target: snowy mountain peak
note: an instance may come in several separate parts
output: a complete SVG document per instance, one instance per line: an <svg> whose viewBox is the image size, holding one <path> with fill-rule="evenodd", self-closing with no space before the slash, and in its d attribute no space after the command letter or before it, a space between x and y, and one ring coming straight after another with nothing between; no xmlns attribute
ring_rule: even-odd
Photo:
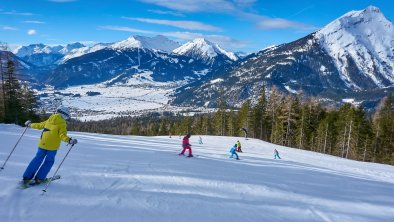
<svg viewBox="0 0 394 222"><path fill-rule="evenodd" d="M163 36L159 35L154 37L150 37L140 36L136 35L138 36L131 36L127 39L119 42L114 43L111 47L111 48L116 49L120 49L141 48L145 48L154 50L158 50L166 52L170 52L179 47L179 44Z"/></svg>
<svg viewBox="0 0 394 222"><path fill-rule="evenodd" d="M17 48L13 51L13 53L20 57L29 56L39 53L45 53L47 54L52 52L52 48L51 47L40 43L41 44L33 44L26 46L21 46Z"/></svg>
<svg viewBox="0 0 394 222"><path fill-rule="evenodd" d="M379 88L394 84L394 26L381 12L379 8L370 5L368 8L358 11L352 11L344 15L330 23L315 34L315 38L333 59L342 79L348 87L355 89L362 88L352 80L348 71L353 62L357 66L360 72L366 77L370 79Z"/></svg>
<svg viewBox="0 0 394 222"><path fill-rule="evenodd" d="M77 42L77 43L68 44L65 46L59 45L55 46L51 46L40 43L38 44L33 44L26 46L21 46L15 49L13 52L15 54L19 57L31 56L35 54L42 54L40 53L47 54L60 54L65 55L75 49L86 47L82 44Z"/></svg>
<svg viewBox="0 0 394 222"><path fill-rule="evenodd" d="M197 38L192 41L187 43L176 49L173 52L177 54L184 55L192 57L196 57L206 61L208 60L212 60L213 59L219 55L223 55L233 61L239 60L238 59L238 58L233 52L229 52L220 47L219 45L211 42L203 38Z"/></svg>

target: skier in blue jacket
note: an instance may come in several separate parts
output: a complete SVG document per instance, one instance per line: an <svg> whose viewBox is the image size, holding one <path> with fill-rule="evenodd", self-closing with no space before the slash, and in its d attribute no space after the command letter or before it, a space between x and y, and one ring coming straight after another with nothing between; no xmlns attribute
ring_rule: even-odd
<svg viewBox="0 0 394 222"><path fill-rule="evenodd" d="M279 155L279 153L275 148L274 151L274 159L278 159L276 158L281 159Z"/></svg>
<svg viewBox="0 0 394 222"><path fill-rule="evenodd" d="M230 158L233 158L233 155L236 155L236 159L239 160L239 157L237 153L236 154L237 144L235 144L232 148L231 146L230 153L231 154Z"/></svg>

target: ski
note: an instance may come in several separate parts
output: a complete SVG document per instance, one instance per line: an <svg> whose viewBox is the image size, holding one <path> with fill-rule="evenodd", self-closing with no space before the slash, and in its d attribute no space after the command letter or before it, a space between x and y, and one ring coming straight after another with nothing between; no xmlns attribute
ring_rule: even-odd
<svg viewBox="0 0 394 222"><path fill-rule="evenodd" d="M47 178L42 182L41 183L37 183L33 180L28 184L23 184L23 182L20 182L20 189L25 189L36 186L40 185L44 185L48 183L52 178L52 181L60 179L62 177L59 175L55 175L55 176L51 178L52 177Z"/></svg>

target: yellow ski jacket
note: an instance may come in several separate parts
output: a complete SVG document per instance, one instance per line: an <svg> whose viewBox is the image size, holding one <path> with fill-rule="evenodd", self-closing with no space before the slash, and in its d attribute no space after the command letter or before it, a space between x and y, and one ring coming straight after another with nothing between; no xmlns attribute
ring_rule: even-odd
<svg viewBox="0 0 394 222"><path fill-rule="evenodd" d="M39 147L43 149L50 150L58 150L60 146L60 142L63 141L68 143L70 139L67 135L67 131L66 127L67 127L66 121L62 118L60 114L56 113L50 116L49 119L43 122L39 123L33 123L31 124L31 128L37 129L39 130L43 130L41 136L39 143Z"/></svg>

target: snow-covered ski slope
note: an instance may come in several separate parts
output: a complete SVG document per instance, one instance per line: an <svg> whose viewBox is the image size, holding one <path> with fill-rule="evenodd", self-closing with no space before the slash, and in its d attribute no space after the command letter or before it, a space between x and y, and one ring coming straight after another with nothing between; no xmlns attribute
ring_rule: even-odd
<svg viewBox="0 0 394 222"><path fill-rule="evenodd" d="M198 136L192 136L191 141L196 158L186 158L177 156L181 146L179 136L161 137L121 136L69 132L80 141L72 150L59 172L63 179L55 181L50 185L46 194L41 195L42 185L23 190L17 189L17 185L25 168L35 153L40 131L29 129L6 166L0 174L0 222L67 221L71 222L132 221L190 221L251 221L255 222L284 221L394 221L394 167L385 165L352 161L306 151L278 146L254 139L247 140L231 137L202 136L204 145L197 144ZM2 164L24 129L18 126L2 124L0 128L0 163ZM230 159L227 152L237 139L241 141L244 153L240 153L241 160ZM63 144L57 155L57 160L49 175L51 176L69 148ZM274 147L280 152L282 160L273 160Z"/></svg>

